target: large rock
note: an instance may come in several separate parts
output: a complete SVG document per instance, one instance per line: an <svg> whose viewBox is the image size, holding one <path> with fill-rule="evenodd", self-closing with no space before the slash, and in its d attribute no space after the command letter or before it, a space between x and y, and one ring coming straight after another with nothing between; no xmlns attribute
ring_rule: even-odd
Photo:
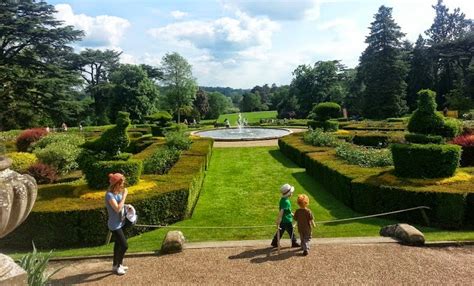
<svg viewBox="0 0 474 286"><path fill-rule="evenodd" d="M163 241L160 253L165 254L167 254L181 252L183 249L185 238L182 232L180 231L169 231Z"/></svg>
<svg viewBox="0 0 474 286"><path fill-rule="evenodd" d="M424 235L419 230L412 226L408 224L394 224L396 225L391 225L383 227L380 231L380 235L383 236L396 238L398 240L403 244L410 245L419 246L424 245L425 241Z"/></svg>
<svg viewBox="0 0 474 286"><path fill-rule="evenodd" d="M11 286L18 285L27 285L27 273L20 267L9 257L0 253L0 285L7 285Z"/></svg>

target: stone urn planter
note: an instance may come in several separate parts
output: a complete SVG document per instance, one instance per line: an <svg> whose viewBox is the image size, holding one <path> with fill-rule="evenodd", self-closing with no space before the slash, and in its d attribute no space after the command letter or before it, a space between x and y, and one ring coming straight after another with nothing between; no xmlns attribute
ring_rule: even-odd
<svg viewBox="0 0 474 286"><path fill-rule="evenodd" d="M11 159L1 156L0 157L0 238L4 237L11 232L26 219L33 206L37 196L37 185L34 178L27 174L23 175L9 169L12 163Z"/></svg>
<svg viewBox="0 0 474 286"><path fill-rule="evenodd" d="M29 214L33 206L37 196L37 185L35 179L28 175L23 175L9 169L12 162L10 159L0 155L0 239L4 237L11 232L25 220ZM9 257L0 253L0 285L27 285L27 273L20 267Z"/></svg>

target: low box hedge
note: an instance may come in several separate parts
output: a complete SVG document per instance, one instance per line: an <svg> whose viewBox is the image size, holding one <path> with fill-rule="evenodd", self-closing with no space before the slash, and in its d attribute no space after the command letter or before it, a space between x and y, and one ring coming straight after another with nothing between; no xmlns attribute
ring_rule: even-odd
<svg viewBox="0 0 474 286"><path fill-rule="evenodd" d="M109 184L108 179L108 174L113 173L122 173L126 178L126 185L131 186L137 184L141 175L143 168L143 162L140 160L132 159L125 161L98 161L88 166L87 168L82 170L84 174L89 186L94 189L98 189L107 188Z"/></svg>
<svg viewBox="0 0 474 286"><path fill-rule="evenodd" d="M339 200L356 211L365 214L373 214L421 206L427 206L432 209L425 211L431 224L444 228L453 229L473 227L474 223L474 168L460 168L461 173L452 178L440 179L409 179L401 178L391 175L388 179L383 176L394 173L393 167L373 168L364 168L353 165L349 165L335 156L335 152L331 147L317 152L301 140L301 135L294 134L280 139L279 143L281 152L291 159L303 160L301 166L305 167L308 173L320 183ZM391 216L402 221L417 223L422 225L426 223L420 211L412 211Z"/></svg>
<svg viewBox="0 0 474 286"><path fill-rule="evenodd" d="M318 147L306 144L303 138L305 133L295 133L285 137L279 138L278 143L280 150L288 157L299 166L304 167L305 154L312 152L320 152L330 150L330 147Z"/></svg>
<svg viewBox="0 0 474 286"><path fill-rule="evenodd" d="M434 144L393 144L391 147L393 160L396 172L398 176L412 178L440 178L452 176L459 164L461 152L461 147L456 145L446 144L442 145Z"/></svg>
<svg viewBox="0 0 474 286"><path fill-rule="evenodd" d="M93 246L105 243L107 232L107 212L105 208L103 199L81 199L75 191L78 183L72 183L41 186L38 198L32 211L24 223L19 226L15 231L4 238L0 239L0 249L30 249L32 240L38 248L55 248ZM128 196L127 203L131 203L136 209L140 224L170 224L181 220L191 215L200 193L204 177L204 171L212 150L212 140L204 139L198 139L191 145L191 149L183 153L178 161L167 175L143 175L142 179L155 182L157 186L145 192L136 192ZM133 227L127 230L127 236L135 235L151 229Z"/></svg>

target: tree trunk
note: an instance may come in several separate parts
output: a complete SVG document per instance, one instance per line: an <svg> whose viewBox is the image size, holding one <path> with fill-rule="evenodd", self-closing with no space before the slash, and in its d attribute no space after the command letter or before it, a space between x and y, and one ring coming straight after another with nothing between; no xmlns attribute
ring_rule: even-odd
<svg viewBox="0 0 474 286"><path fill-rule="evenodd" d="M180 108L178 108L178 125L180 122Z"/></svg>

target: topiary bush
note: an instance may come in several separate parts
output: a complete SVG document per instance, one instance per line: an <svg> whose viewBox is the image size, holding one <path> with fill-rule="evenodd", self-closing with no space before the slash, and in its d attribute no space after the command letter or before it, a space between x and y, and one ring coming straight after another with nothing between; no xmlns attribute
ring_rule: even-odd
<svg viewBox="0 0 474 286"><path fill-rule="evenodd" d="M15 171L21 173L26 173L29 167L37 162L37 157L33 154L25 152L12 152L7 154L7 158L8 157L12 160L12 164L10 168Z"/></svg>
<svg viewBox="0 0 474 286"><path fill-rule="evenodd" d="M440 113L436 111L437 104L435 103L436 92L426 89L425 89L418 92L419 99L418 104L418 109L413 114L409 120L408 125L408 130L412 133L416 133L430 135L438 135L450 138L454 137L462 132L462 124L457 120L451 118L447 119Z"/></svg>
<svg viewBox="0 0 474 286"><path fill-rule="evenodd" d="M445 143L445 141L443 137L438 135L429 135L414 133L410 133L405 135L405 138L407 142L419 144L440 144Z"/></svg>
<svg viewBox="0 0 474 286"><path fill-rule="evenodd" d="M48 134L48 133L45 129L41 128L35 128L33 129L28 129L23 131L16 139L16 146L18 151L23 152L27 152L32 144L37 141L44 136Z"/></svg>
<svg viewBox="0 0 474 286"><path fill-rule="evenodd" d="M47 145L43 148L35 148L34 153L38 158L41 162L54 167L61 174L66 174L73 170L77 169L78 165L77 160L81 150L78 146L67 141L63 142L59 141L58 142L54 142Z"/></svg>
<svg viewBox="0 0 474 286"><path fill-rule="evenodd" d="M458 167L461 153L461 147L456 145L418 144L393 144L391 147L395 169L397 176L412 178L438 178L449 177L453 175Z"/></svg>
<svg viewBox="0 0 474 286"><path fill-rule="evenodd" d="M320 129L315 129L304 134L304 142L305 142L314 146L323 147L336 147L341 142L337 137L330 133L326 133L324 132Z"/></svg>
<svg viewBox="0 0 474 286"><path fill-rule="evenodd" d="M314 106L308 117L313 120L308 121L308 126L314 129L322 129L329 132L338 130L339 124L337 121L330 121L331 118L336 118L340 117L341 109L340 105L336 103L332 102L324 102L318 104Z"/></svg>
<svg viewBox="0 0 474 286"><path fill-rule="evenodd" d="M126 185L130 186L137 184L141 175L143 167L141 160L131 159L127 161L98 161L91 164L88 164L86 168L82 170L85 176L87 182L89 187L96 189L100 189L107 188L109 184L108 179L108 173L122 173L126 178Z"/></svg>
<svg viewBox="0 0 474 286"><path fill-rule="evenodd" d="M164 174L168 172L177 161L180 157L181 151L177 149L165 147L166 148L160 148L155 151L152 156L145 159L143 163L144 173L147 174Z"/></svg>
<svg viewBox="0 0 474 286"><path fill-rule="evenodd" d="M115 156L121 151L125 150L130 144L130 139L128 135L127 131L130 125L129 113L123 112L119 112L116 121L116 126L113 127L107 130L96 140L87 142L83 144L83 148L91 150L95 152L104 152L111 156Z"/></svg>
<svg viewBox="0 0 474 286"><path fill-rule="evenodd" d="M53 183L58 179L57 172L55 168L46 164L40 163L35 163L28 168L27 173L36 179L37 183L40 184L48 184Z"/></svg>
<svg viewBox="0 0 474 286"><path fill-rule="evenodd" d="M376 147L380 148L387 147L389 142L390 137L387 135L374 133L376 134L357 134L353 137L352 142L357 145L365 146L370 147Z"/></svg>
<svg viewBox="0 0 474 286"><path fill-rule="evenodd" d="M188 135L187 135L183 132L175 131L177 132L167 132L166 135L166 143L164 144L170 148L174 148L180 150L187 150L191 147L192 141L189 137Z"/></svg>
<svg viewBox="0 0 474 286"><path fill-rule="evenodd" d="M156 124L156 126L152 126L151 129L153 137L154 136L163 136L165 135L166 127L172 126L171 125L172 115L169 113L165 111L160 111L158 112L153 114L145 117L145 119L152 122Z"/></svg>
<svg viewBox="0 0 474 286"><path fill-rule="evenodd" d="M333 118L337 118L340 117L341 113L341 106L338 104L334 102L324 102L316 105L315 105L310 113L309 117L318 121L325 121Z"/></svg>
<svg viewBox="0 0 474 286"><path fill-rule="evenodd" d="M460 165L463 167L474 166L474 134L468 134L460 136L459 136L453 139L452 143L461 146L462 150Z"/></svg>

